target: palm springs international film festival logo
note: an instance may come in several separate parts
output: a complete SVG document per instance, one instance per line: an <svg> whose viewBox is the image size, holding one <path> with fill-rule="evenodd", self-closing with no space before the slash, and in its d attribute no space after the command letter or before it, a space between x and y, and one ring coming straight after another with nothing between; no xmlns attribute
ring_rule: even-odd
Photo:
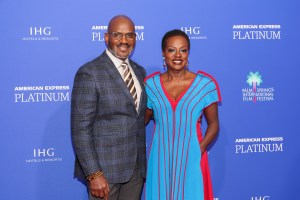
<svg viewBox="0 0 300 200"><path fill-rule="evenodd" d="M27 31L27 36L23 37L22 38L23 41L55 41L59 40L59 38L53 34L53 28L49 26L43 26L45 27L39 26L31 26L33 27L29 27Z"/></svg>
<svg viewBox="0 0 300 200"><path fill-rule="evenodd" d="M263 84L262 75L260 75L258 71L254 73L252 72L250 72L247 77L247 81L246 81L249 86L248 88L242 88L242 98L244 102L253 101L251 102L257 103L255 102L270 101L274 101L274 87L259 87Z"/></svg>
<svg viewBox="0 0 300 200"><path fill-rule="evenodd" d="M105 34L107 31L108 26L98 25L93 25L91 29L92 30L91 34L92 38L92 41L98 42L99 41L104 41L104 38ZM135 26L136 40L139 41L143 41L144 39L144 33L145 27L142 25L137 25Z"/></svg>

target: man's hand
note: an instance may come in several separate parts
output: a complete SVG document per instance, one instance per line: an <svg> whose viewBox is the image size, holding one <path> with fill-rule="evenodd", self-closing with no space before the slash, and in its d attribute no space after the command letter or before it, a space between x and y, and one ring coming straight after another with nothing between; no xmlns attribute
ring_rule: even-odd
<svg viewBox="0 0 300 200"><path fill-rule="evenodd" d="M105 175L101 175L101 176L96 177L92 180L89 181L89 187L91 195L92 195L99 198L99 197L105 199L103 200L108 200L109 188L108 182L104 176Z"/></svg>

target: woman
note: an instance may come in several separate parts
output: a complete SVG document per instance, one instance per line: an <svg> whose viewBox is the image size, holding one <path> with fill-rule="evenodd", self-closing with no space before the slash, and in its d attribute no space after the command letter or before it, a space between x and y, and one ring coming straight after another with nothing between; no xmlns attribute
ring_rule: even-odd
<svg viewBox="0 0 300 200"><path fill-rule="evenodd" d="M145 124L153 117L155 122L155 132L153 136L149 158L146 182L146 200L212 200L213 198L208 166L208 162L206 149L210 143L214 140L217 135L219 127L217 102L221 100L219 90L217 84L212 77L202 72L195 74L187 70L190 45L189 37L183 31L177 30L173 30L166 33L162 40L162 52L164 65L168 70L164 73L155 73L146 78L145 85L148 98ZM200 123L203 112L208 124L204 139L201 135Z"/></svg>

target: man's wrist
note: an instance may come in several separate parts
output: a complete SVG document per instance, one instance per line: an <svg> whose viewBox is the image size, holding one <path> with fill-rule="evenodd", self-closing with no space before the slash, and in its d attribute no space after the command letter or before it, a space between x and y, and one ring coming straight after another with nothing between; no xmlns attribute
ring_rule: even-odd
<svg viewBox="0 0 300 200"><path fill-rule="evenodd" d="M90 174L85 178L89 181L90 181L94 179L103 175L103 172L101 171L97 171L97 172Z"/></svg>

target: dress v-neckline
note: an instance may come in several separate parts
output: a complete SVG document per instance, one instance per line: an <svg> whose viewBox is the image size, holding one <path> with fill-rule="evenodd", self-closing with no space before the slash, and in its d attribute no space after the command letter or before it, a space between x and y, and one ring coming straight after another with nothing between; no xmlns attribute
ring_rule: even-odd
<svg viewBox="0 0 300 200"><path fill-rule="evenodd" d="M178 104L182 98L187 92L190 88L191 86L194 82L197 76L197 73L191 82L185 90L181 93L177 99L178 100L174 100L168 92L164 86L162 81L161 74L159 74L160 84L164 93L164 94L167 98L172 107L173 111L175 111Z"/></svg>

